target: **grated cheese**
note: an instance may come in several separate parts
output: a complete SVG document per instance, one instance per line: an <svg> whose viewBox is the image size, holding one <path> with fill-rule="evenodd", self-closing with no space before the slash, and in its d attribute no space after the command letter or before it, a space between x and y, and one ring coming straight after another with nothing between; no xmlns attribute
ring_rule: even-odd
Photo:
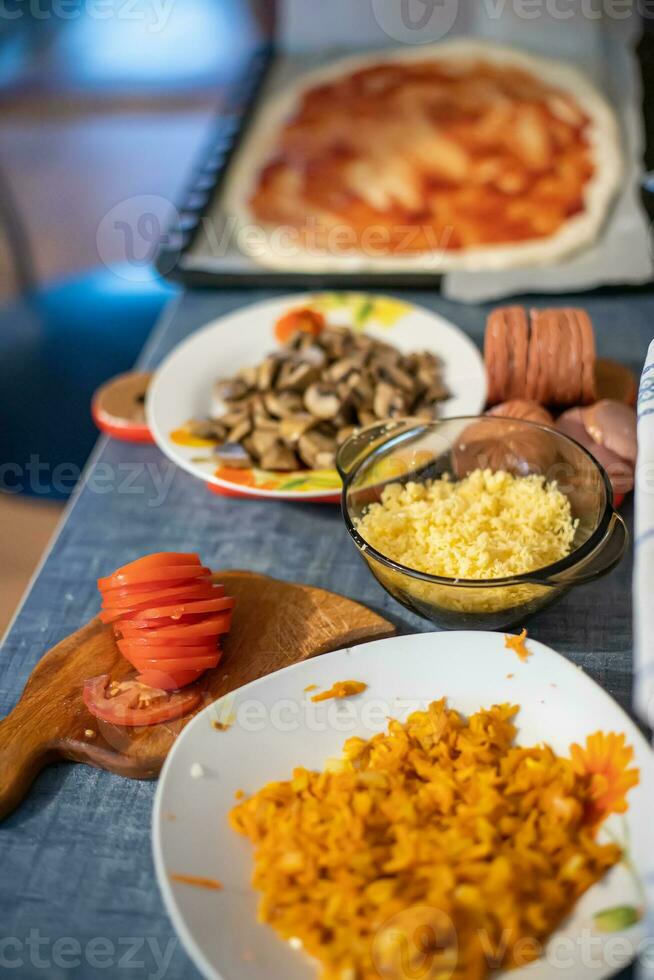
<svg viewBox="0 0 654 980"><path fill-rule="evenodd" d="M512 576L544 567L564 557L571 551L577 523L572 517L569 501L555 484L538 475L514 476L506 471L474 470L460 481L454 482L447 477L425 483L391 484L384 489L380 503L372 504L356 526L366 541L383 554L415 570L453 579L492 579Z"/></svg>

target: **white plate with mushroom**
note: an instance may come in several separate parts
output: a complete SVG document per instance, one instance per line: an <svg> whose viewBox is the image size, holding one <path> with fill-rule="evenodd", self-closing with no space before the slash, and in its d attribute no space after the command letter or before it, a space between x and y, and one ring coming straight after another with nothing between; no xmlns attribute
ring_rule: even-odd
<svg viewBox="0 0 654 980"><path fill-rule="evenodd" d="M156 372L147 396L147 422L158 447L176 464L221 492L249 496L326 501L338 499L341 483L333 464L337 446L356 428L381 418L415 415L425 418L480 414L486 399L486 378L480 351L461 330L435 312L396 298L358 293L296 294L254 304L212 321L173 350Z"/></svg>

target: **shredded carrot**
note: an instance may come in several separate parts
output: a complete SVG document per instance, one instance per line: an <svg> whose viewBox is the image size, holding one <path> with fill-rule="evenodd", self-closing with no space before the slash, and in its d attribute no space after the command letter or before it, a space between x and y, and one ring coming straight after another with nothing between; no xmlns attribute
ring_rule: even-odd
<svg viewBox="0 0 654 980"><path fill-rule="evenodd" d="M313 684L309 684L304 688L304 692L310 692L316 690L317 690L318 686L319 685Z"/></svg>
<svg viewBox="0 0 654 980"><path fill-rule="evenodd" d="M311 698L311 702L320 702L332 699L340 699L357 695L366 690L368 685L363 682L350 680L337 682L329 689Z"/></svg>
<svg viewBox="0 0 654 980"><path fill-rule="evenodd" d="M525 966L569 912L579 897L622 858L619 845L596 839L597 824L610 812L622 812L638 774L631 767L632 751L621 734L599 733L571 749L571 758L556 755L548 745L515 746L517 706L503 703L465 717L447 707L444 698L367 740L354 736L345 743L340 765L320 772L297 767L288 781L271 782L230 811L231 827L255 844L253 885L260 893L259 920L272 926L280 937L316 960L321 980L396 980L410 976L460 980L485 980L492 969ZM435 937L433 947L426 948L424 936Z"/></svg>
<svg viewBox="0 0 654 980"><path fill-rule="evenodd" d="M223 886L218 880L211 878L175 873L170 875L171 879L176 882L210 890L221 890Z"/></svg>
<svg viewBox="0 0 654 980"><path fill-rule="evenodd" d="M509 634L505 634L505 647L514 651L524 663L531 656L530 651L526 648L525 641L528 635L526 628L523 628L520 634L516 636Z"/></svg>

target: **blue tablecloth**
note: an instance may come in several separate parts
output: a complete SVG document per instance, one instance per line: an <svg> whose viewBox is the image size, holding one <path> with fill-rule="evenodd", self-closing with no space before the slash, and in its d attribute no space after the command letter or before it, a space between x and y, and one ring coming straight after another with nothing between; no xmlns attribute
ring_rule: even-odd
<svg viewBox="0 0 654 980"><path fill-rule="evenodd" d="M339 591L384 613L408 633L434 628L396 605L370 576L347 537L337 507L223 498L210 494L202 484L172 466L155 448L101 440L86 473L86 484L72 502L57 537L6 640L0 655L0 717L12 710L34 665L45 651L92 617L99 607L95 578L146 552L161 550L197 550L212 567L246 568ZM171 929L155 882L150 851L150 819L155 783L131 781L83 766L59 764L41 774L23 805L0 826L0 976L63 978L131 976L171 980L198 976ZM631 556L607 578L575 591L531 621L530 634L565 654L611 691L619 702L629 708L631 679ZM638 372L654 332L654 295L644 292L625 295L613 293L565 299L585 305L594 319L600 354L621 359ZM144 354L141 365L152 367L181 339L208 320L273 293L225 291L190 293L166 313ZM464 307L444 301L434 291L403 294L450 317L480 344L487 311L481 307ZM631 521L631 504L625 504L625 515Z"/></svg>

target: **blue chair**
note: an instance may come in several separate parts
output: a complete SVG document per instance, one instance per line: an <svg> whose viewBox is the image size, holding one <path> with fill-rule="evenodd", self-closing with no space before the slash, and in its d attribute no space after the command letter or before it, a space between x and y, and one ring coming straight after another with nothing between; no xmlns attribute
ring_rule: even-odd
<svg viewBox="0 0 654 980"><path fill-rule="evenodd" d="M98 435L90 416L90 401L96 388L111 376L130 369L163 308L176 289L154 278L144 283L129 282L116 270L104 269L42 289L27 291L19 302L0 310L0 489L62 500L69 495Z"/></svg>

